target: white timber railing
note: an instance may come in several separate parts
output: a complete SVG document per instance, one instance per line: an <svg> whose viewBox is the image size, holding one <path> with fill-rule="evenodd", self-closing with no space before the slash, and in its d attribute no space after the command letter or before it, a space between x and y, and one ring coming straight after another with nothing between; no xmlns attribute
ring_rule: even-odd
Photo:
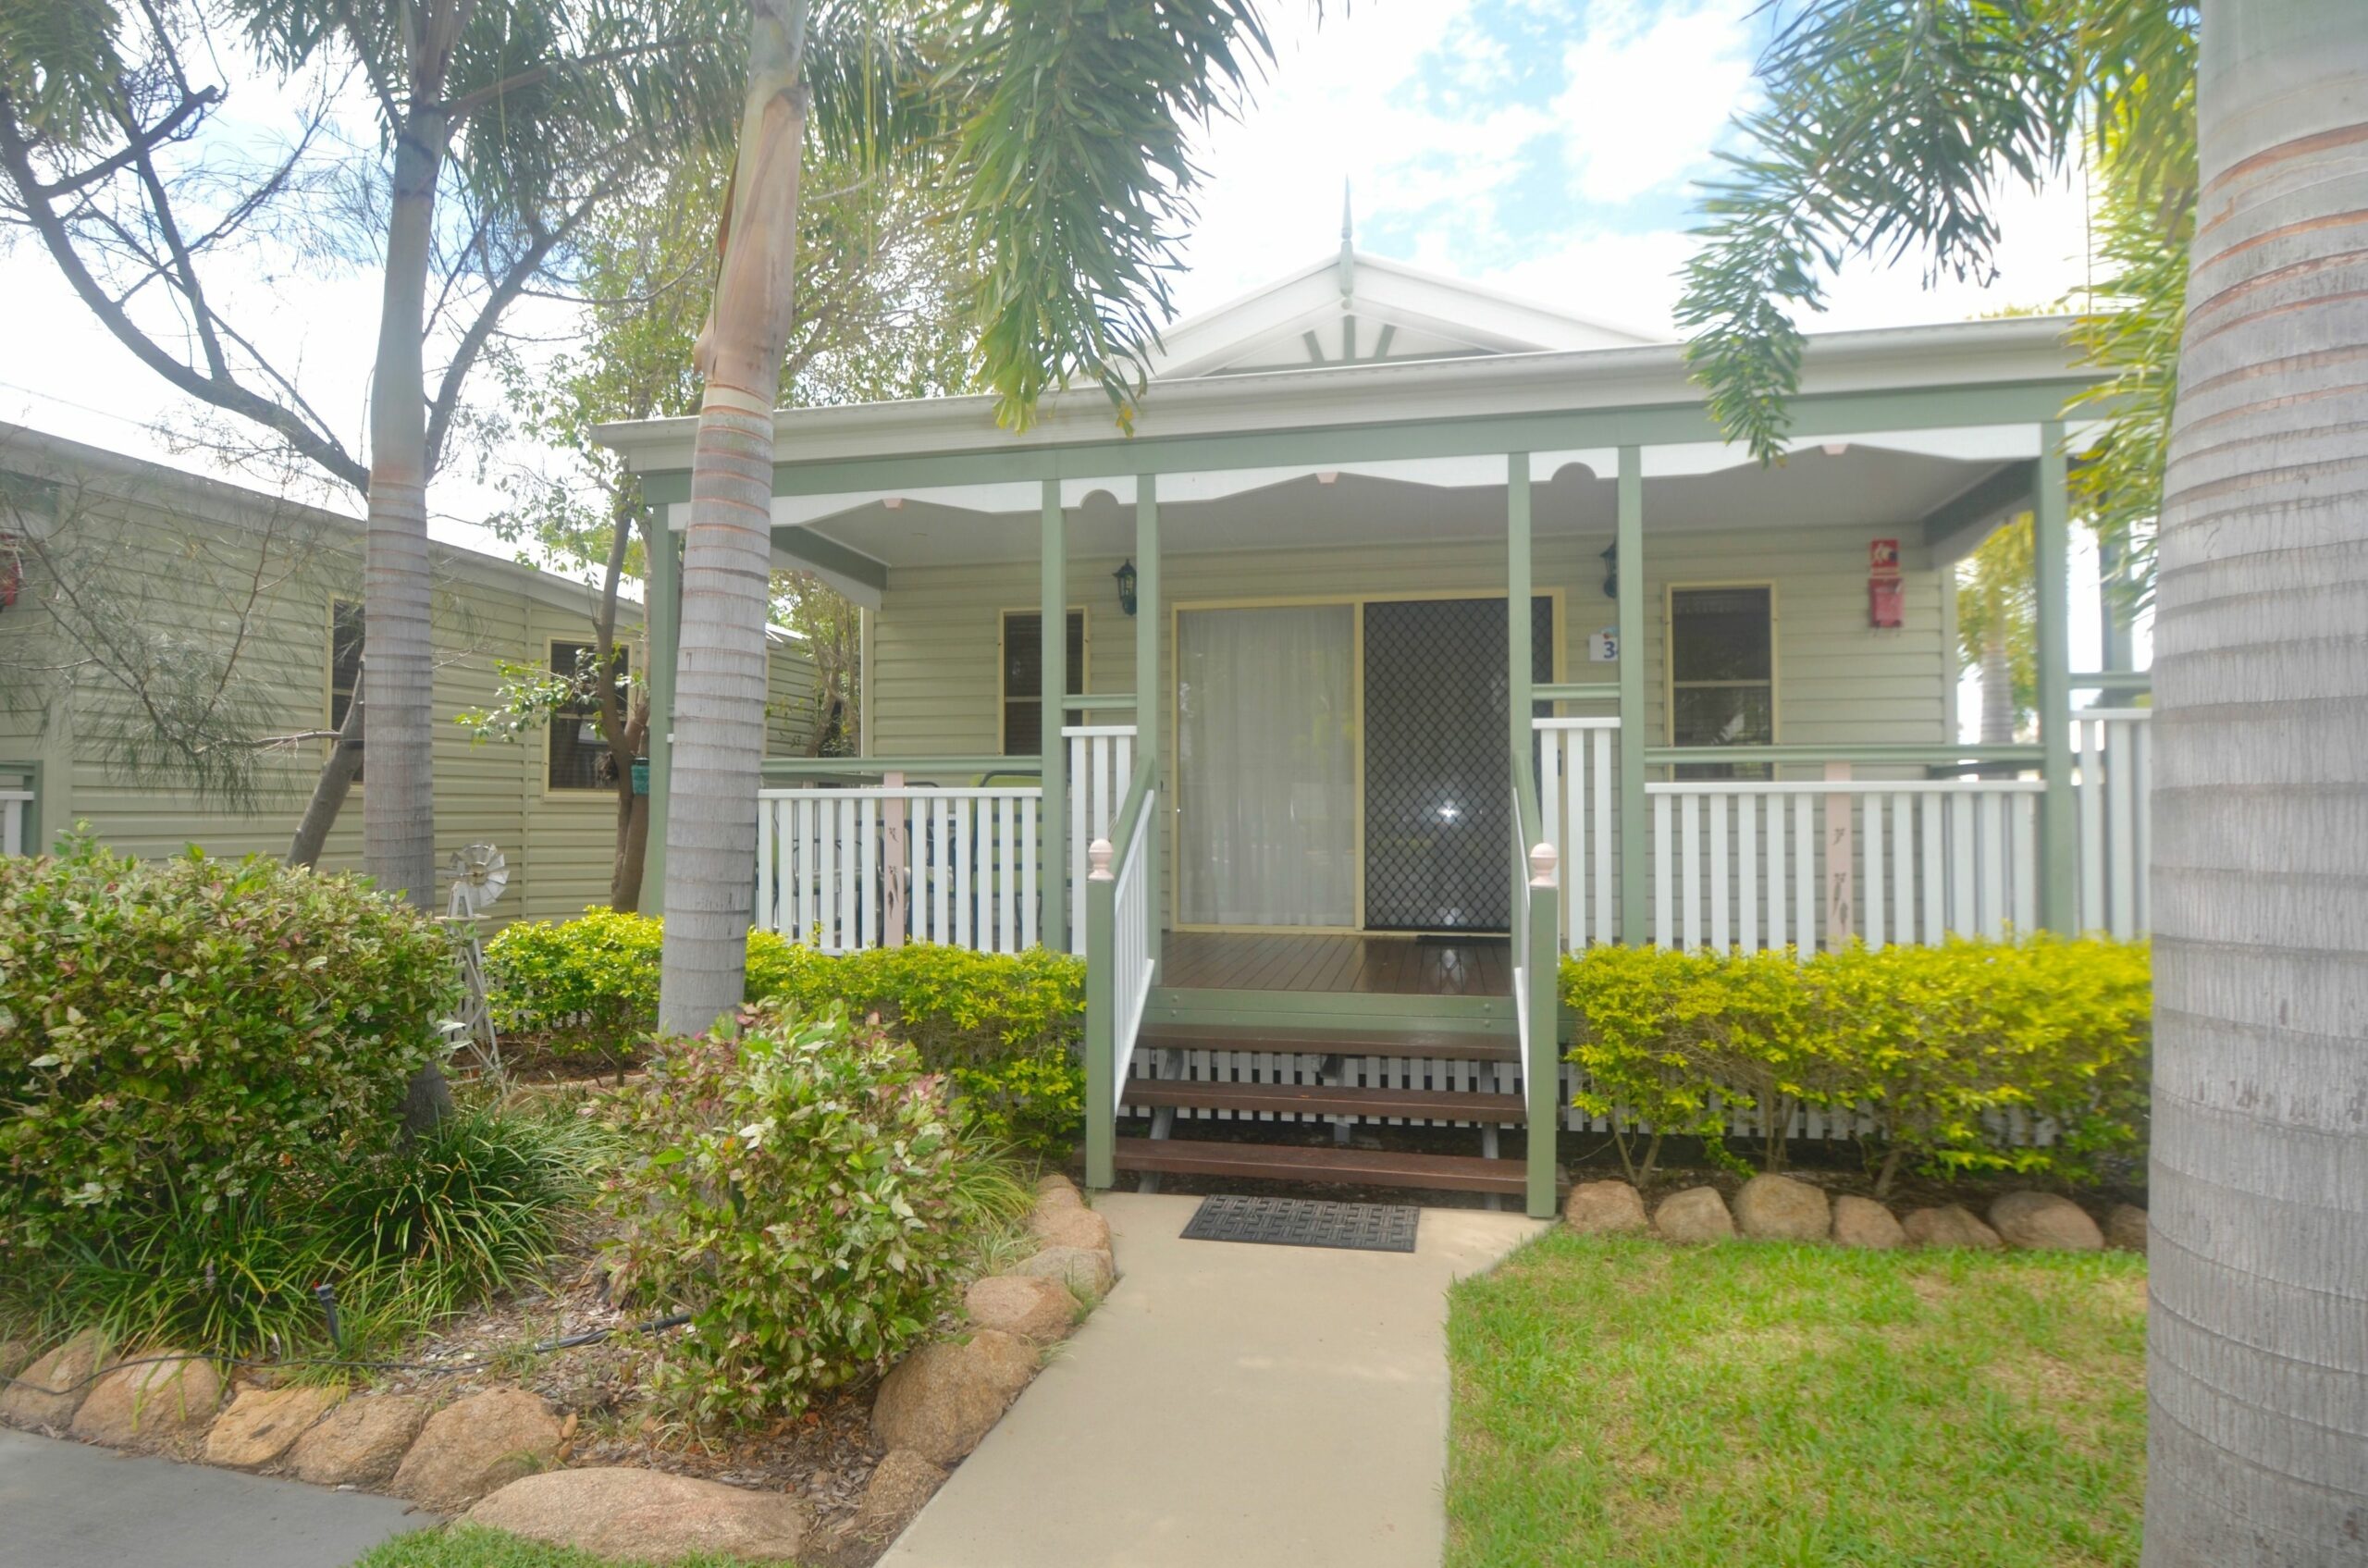
<svg viewBox="0 0 2368 1568"><path fill-rule="evenodd" d="M1132 725L1071 725L1060 732L1068 744L1067 784L1070 846L1069 863L1076 877L1083 877L1091 842L1112 836L1113 819L1132 777L1136 728ZM1068 901L1069 945L1071 952L1084 951L1083 898L1075 896Z"/></svg>
<svg viewBox="0 0 2368 1568"><path fill-rule="evenodd" d="M2151 930L2147 869L2151 849L2151 709L2078 709L2072 715L2079 827L2078 924L2083 931L2103 931L2122 939Z"/></svg>
<svg viewBox="0 0 2368 1568"><path fill-rule="evenodd" d="M951 786L887 784L852 788L803 786L759 791L756 923L830 952L926 941L997 953L1018 953L1040 940L1039 841L1042 790L1040 785Z"/></svg>
<svg viewBox="0 0 2368 1568"><path fill-rule="evenodd" d="M26 853L25 826L28 810L35 796L30 792L23 790L0 790L0 854L14 856Z"/></svg>
<svg viewBox="0 0 2368 1568"><path fill-rule="evenodd" d="M1616 718L1545 718L1533 721L1538 742L1539 788L1545 839L1558 847L1559 862L1570 871L1560 878L1561 925L1566 945L1573 949L1619 941L1615 873L1617 785L1612 751L1621 722Z"/></svg>
<svg viewBox="0 0 2368 1568"><path fill-rule="evenodd" d="M1086 962L1085 1060L1087 1074L1086 1170L1089 1186L1104 1190L1114 1181L1116 1127L1158 966L1152 886L1155 879L1157 790L1147 770L1134 774L1115 816L1111 834L1094 838L1089 846L1084 884Z"/></svg>
<svg viewBox="0 0 2368 1568"><path fill-rule="evenodd" d="M1651 782L1656 945L1742 950L1842 945L1856 935L1869 945L1941 944L1948 934L1999 937L2037 926L2037 802L2045 786L2037 780L1826 780Z"/></svg>

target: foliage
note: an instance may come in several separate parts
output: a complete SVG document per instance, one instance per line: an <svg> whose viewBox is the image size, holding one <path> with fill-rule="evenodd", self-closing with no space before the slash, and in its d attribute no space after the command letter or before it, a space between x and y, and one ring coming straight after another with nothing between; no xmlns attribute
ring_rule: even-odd
<svg viewBox="0 0 2368 1568"><path fill-rule="evenodd" d="M646 702L642 680L612 655L610 673L604 676L601 659L596 646L580 647L574 670L559 672L540 663L494 660L493 666L498 682L492 707L462 711L453 721L469 735L473 744L490 740L513 741L546 725L561 715L599 702L604 685L613 689L620 698Z"/></svg>
<svg viewBox="0 0 2368 1568"><path fill-rule="evenodd" d="M925 944L832 955L785 943L761 947L752 942L747 983L750 997L780 999L809 1011L841 1001L857 1016L874 1014L913 1045L930 1069L949 1075L980 1133L1039 1153L1065 1153L1082 1133L1083 1070L1079 1054L1084 997L1084 960L1039 946L1013 955L982 954L966 948Z"/></svg>
<svg viewBox="0 0 2368 1568"><path fill-rule="evenodd" d="M2003 655L2006 670L2012 714L2016 726L2037 712L2036 584L2033 521L2028 512L1991 535L1960 569L1956 585L1959 669L1980 666L1988 680L1988 655L1994 649Z"/></svg>
<svg viewBox="0 0 2368 1568"><path fill-rule="evenodd" d="M2196 6L2191 0L1945 0L1906 6L1893 0L1800 0L1777 9L1777 31L1757 68L1765 103L1737 118L1744 149L1722 154L1729 171L1704 188L1704 245L1687 264L1676 320L1692 333L1687 353L1720 426L1767 462L1782 453L1804 342L1794 313L1821 309L1827 278L1849 257L1923 258L1929 275L1990 279L2000 238L1995 207L2008 185L2038 187L2089 153L2105 189L2104 254L2115 270L2087 302L2077 340L2117 376L2103 395L2140 394L2096 409L2108 422L2108 469L2078 480L2095 519L2118 547L2157 506L2185 283L2184 238L2193 227Z"/></svg>
<svg viewBox="0 0 2368 1568"><path fill-rule="evenodd" d="M1126 424L1144 379L1142 354L1169 309L1170 248L1191 225L1200 171L1190 146L1211 119L1232 114L1274 53L1255 0L955 0L948 7L955 43L942 80L960 93L956 166L967 175L957 230L982 267L969 302L980 329L980 378L998 395L998 421L1024 429L1043 393L1080 376L1100 382Z"/></svg>
<svg viewBox="0 0 2368 1568"><path fill-rule="evenodd" d="M169 1212L209 1216L278 1182L372 1153L393 1136L408 1078L441 1056L438 1024L452 1001L454 974L448 938L433 922L352 878L318 876L263 857L142 861L112 854L87 836L66 835L54 857L0 858L0 1260L68 1239L101 1239L118 1225Z"/></svg>
<svg viewBox="0 0 2368 1568"><path fill-rule="evenodd" d="M749 932L745 994L750 1001L775 1000L809 1013L843 1003L853 1017L875 1014L913 1045L929 1069L948 1075L978 1134L1038 1153L1064 1153L1082 1131L1083 1076L1079 1049L1084 986L1082 959L1040 947L1007 956L925 944L832 955L787 942L778 932ZM487 942L487 967L498 1029L547 1035L557 1047L600 1060L615 1060L655 1026L662 934L660 919L593 907L569 922L515 922Z"/></svg>
<svg viewBox="0 0 2368 1568"><path fill-rule="evenodd" d="M1977 1568L2136 1567L2146 1456L2145 1260L2127 1253L1881 1252L1778 1244L1674 1248L1652 1240L1585 1237L1553 1234L1452 1288L1447 1332L1452 1389L1446 1495L1448 1568L1526 1564L1634 1568L1722 1563Z"/></svg>
<svg viewBox="0 0 2368 1568"><path fill-rule="evenodd" d="M654 1027L662 942L660 919L591 905L578 918L561 922L512 921L485 943L486 975L494 1024L499 1032L554 1035L553 1043L603 1056L621 1051Z"/></svg>
<svg viewBox="0 0 2368 1568"><path fill-rule="evenodd" d="M579 1118L478 1106L465 1108L413 1142L361 1156L330 1171L302 1168L204 1212L175 1196L158 1210L130 1217L101 1236L67 1237L28 1258L0 1289L0 1312L55 1333L97 1325L123 1342L170 1342L228 1354L292 1353L364 1355L388 1352L449 1314L516 1284L552 1255L571 1217L586 1201L610 1146L600 1128ZM326 1281L335 1288L342 1340L332 1348L314 1287Z"/></svg>
<svg viewBox="0 0 2368 1568"><path fill-rule="evenodd" d="M1799 1106L1863 1107L1880 1123L1881 1189L1905 1166L1942 1176L1993 1171L2081 1181L2143 1144L2152 1003L2148 949L2143 945L2038 935L2012 945L1954 939L1942 947L1853 947L1798 959L1790 950L1742 955L1607 946L1564 960L1560 993L1575 1021L1571 1059L1584 1070L1579 1106L1616 1120L1620 1150L1633 1178L1649 1174L1663 1136L1701 1137L1711 1159L1749 1168L1727 1145L1728 1115L1737 1106L1758 1108L1763 1169L1782 1168L1786 1127ZM2057 1137L2044 1147L2013 1142L2007 1130L2053 1121Z"/></svg>
<svg viewBox="0 0 2368 1568"><path fill-rule="evenodd" d="M647 1080L615 1102L617 1124L633 1144L628 1163L605 1184L605 1207L623 1228L613 1248L615 1287L651 1306L693 1312L692 1327L671 1346L666 1377L698 1422L801 1414L816 1395L880 1370L923 1338L950 1302L964 1251L964 1165L974 1159L948 1106L944 1082L876 1024L851 1024L842 1008L810 1019L776 1005L758 1005L734 1030L663 1043Z"/></svg>

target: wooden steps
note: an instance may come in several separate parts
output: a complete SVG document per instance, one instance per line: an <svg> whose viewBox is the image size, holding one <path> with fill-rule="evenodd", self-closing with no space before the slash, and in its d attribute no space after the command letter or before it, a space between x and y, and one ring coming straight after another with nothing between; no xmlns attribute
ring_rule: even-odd
<svg viewBox="0 0 2368 1568"><path fill-rule="evenodd" d="M1449 1190L1521 1196L1526 1191L1525 1168L1522 1161L1339 1147L1169 1139L1119 1138L1114 1148L1117 1170L1158 1174L1212 1176L1234 1179Z"/></svg>
<svg viewBox="0 0 2368 1568"><path fill-rule="evenodd" d="M1131 1078L1124 1086L1123 1104L1144 1108L1195 1108L1322 1117L1399 1117L1517 1124L1525 1120L1525 1105L1520 1094L1307 1084L1267 1084Z"/></svg>
<svg viewBox="0 0 2368 1568"><path fill-rule="evenodd" d="M1165 1049L1364 1056L1415 1057L1511 1062L1518 1059L1518 1044L1511 1035L1444 1031L1398 1031L1265 1026L1244 1028L1221 1025L1145 1024L1138 1039L1137 1055Z"/></svg>

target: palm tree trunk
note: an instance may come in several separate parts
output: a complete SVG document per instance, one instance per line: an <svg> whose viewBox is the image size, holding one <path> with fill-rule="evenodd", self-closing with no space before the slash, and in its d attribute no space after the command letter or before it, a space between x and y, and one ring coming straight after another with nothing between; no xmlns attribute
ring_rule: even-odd
<svg viewBox="0 0 2368 1568"><path fill-rule="evenodd" d="M753 912L758 799L765 726L774 401L790 326L800 156L806 105L802 77L804 0L754 0L749 31L750 68L713 310L697 353L706 383L693 462L691 513L684 546L664 894L665 919L660 1027L666 1033L701 1032L738 1007L744 994L746 933Z"/></svg>
<svg viewBox="0 0 2368 1568"><path fill-rule="evenodd" d="M2150 1453L2144 1559L2148 1568L2358 1562L2368 1550L2368 36L2356 0L2215 0L2204 7L2199 93L2202 186L2160 548L2153 876L2157 1001L2151 1193Z"/></svg>
<svg viewBox="0 0 2368 1568"><path fill-rule="evenodd" d="M422 345L436 191L447 130L439 114L422 110L402 129L394 149L380 331L372 383L370 419L370 480L365 537L364 689L370 707L369 779L364 803L364 867L379 886L424 909L432 907L435 892L431 753L432 659L426 507L426 440ZM452 1101L440 1071L425 1068L410 1085L404 1113L405 1129L417 1131L451 1112Z"/></svg>

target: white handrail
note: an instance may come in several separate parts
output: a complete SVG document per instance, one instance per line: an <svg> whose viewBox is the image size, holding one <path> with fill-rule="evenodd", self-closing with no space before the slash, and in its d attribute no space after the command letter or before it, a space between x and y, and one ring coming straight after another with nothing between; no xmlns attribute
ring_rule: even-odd
<svg viewBox="0 0 2368 1568"><path fill-rule="evenodd" d="M1126 825L1124 856L1112 870L1112 842L1098 837L1089 848L1089 877L1115 879L1112 929L1113 997L1117 1007L1111 1039L1113 1110L1122 1103L1135 1049L1158 967L1152 952L1150 875L1157 790L1155 784L1145 788L1133 819Z"/></svg>
<svg viewBox="0 0 2368 1568"><path fill-rule="evenodd" d="M1067 780L1071 878L1075 892L1068 902L1068 948L1081 954L1085 945L1083 888L1090 842L1113 837L1116 831L1111 816L1119 809L1132 778L1136 727L1132 724L1066 725L1060 733L1068 743Z"/></svg>

